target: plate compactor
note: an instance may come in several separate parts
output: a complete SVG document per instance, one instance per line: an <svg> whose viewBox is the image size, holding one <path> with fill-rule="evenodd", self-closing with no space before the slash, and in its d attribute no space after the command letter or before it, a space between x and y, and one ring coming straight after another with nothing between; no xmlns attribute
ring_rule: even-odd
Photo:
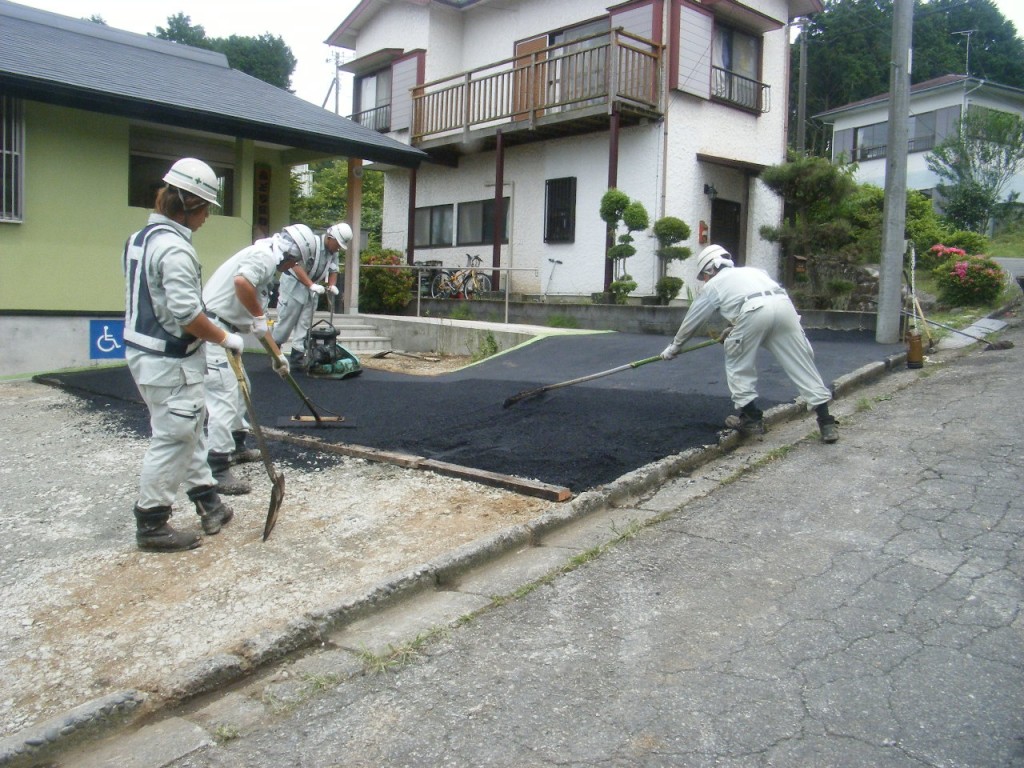
<svg viewBox="0 0 1024 768"><path fill-rule="evenodd" d="M361 364L357 357L337 342L338 330L330 323L325 320L320 320L312 325L308 333L306 356L307 363L306 370L307 375L317 378L342 379L362 374Z"/></svg>

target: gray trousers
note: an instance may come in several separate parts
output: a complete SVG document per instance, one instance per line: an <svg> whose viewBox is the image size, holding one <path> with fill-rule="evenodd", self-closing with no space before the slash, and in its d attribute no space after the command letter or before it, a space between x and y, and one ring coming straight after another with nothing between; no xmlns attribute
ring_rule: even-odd
<svg viewBox="0 0 1024 768"><path fill-rule="evenodd" d="M276 343L280 346L291 340L293 351L303 351L315 308L319 297L311 293L304 285L291 275L285 274L281 279L278 297L277 318L273 326L272 335Z"/></svg>
<svg viewBox="0 0 1024 768"><path fill-rule="evenodd" d="M831 393L824 384L814 362L814 353L800 323L800 318L788 297L775 296L754 309L741 312L724 344L726 357L725 366L727 381L735 407L739 409L757 398L756 353L762 346L771 353L797 388L809 409L831 400Z"/></svg>

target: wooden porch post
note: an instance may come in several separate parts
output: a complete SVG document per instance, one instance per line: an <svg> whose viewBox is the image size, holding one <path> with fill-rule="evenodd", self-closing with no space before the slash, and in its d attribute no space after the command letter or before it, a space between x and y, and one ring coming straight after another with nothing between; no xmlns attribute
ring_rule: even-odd
<svg viewBox="0 0 1024 768"><path fill-rule="evenodd" d="M359 278L361 231L362 181L363 171L361 158L348 158L347 201L348 220L353 232L353 238L348 247L345 258L344 308L345 314L358 314L359 296Z"/></svg>

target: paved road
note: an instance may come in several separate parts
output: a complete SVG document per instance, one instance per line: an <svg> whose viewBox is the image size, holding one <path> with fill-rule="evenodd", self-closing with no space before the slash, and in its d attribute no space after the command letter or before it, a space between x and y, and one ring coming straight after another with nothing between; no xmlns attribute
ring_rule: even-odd
<svg viewBox="0 0 1024 768"><path fill-rule="evenodd" d="M866 766L1024 766L1024 625L1021 618L1024 539L1024 446L1018 414L1024 331L1015 321L1002 338L1015 341L1013 350L982 351L978 345L947 363L896 372L838 405L843 439L831 447L816 442L805 419L776 426L765 439L574 528L547 534L534 546L445 585L406 606L325 637L324 649L269 677L83 755L65 765L170 765L179 768L255 766ZM490 601L522 584L525 577L571 562L572 566L511 601ZM422 635L446 609L454 629ZM402 663L384 672L372 672L396 649Z"/></svg>

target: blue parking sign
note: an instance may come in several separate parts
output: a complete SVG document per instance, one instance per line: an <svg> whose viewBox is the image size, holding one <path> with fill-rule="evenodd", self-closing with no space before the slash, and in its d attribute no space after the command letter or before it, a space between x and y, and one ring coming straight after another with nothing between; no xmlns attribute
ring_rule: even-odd
<svg viewBox="0 0 1024 768"><path fill-rule="evenodd" d="M125 351L123 338L124 320L90 320L90 359L125 359Z"/></svg>

